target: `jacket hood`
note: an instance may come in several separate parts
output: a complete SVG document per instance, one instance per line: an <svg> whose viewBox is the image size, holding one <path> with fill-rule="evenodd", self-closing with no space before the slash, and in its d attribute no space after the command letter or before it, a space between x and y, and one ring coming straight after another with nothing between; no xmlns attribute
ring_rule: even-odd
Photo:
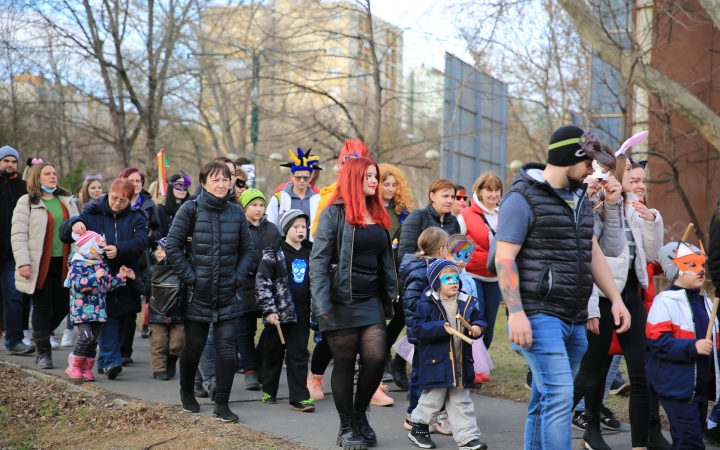
<svg viewBox="0 0 720 450"><path fill-rule="evenodd" d="M421 258L417 258L412 254L406 254L403 258L400 265L399 270L400 277L405 280L410 274L416 270L421 269L426 270L427 266L426 262Z"/></svg>
<svg viewBox="0 0 720 450"><path fill-rule="evenodd" d="M272 247L275 252L279 251L281 248L281 244L286 241L285 240L285 236L280 236L272 243L270 247ZM305 248L309 251L312 251L313 243L306 239L301 242L301 246Z"/></svg>
<svg viewBox="0 0 720 450"><path fill-rule="evenodd" d="M532 185L543 185L550 186L547 182L543 180L539 180L531 175L529 171L534 169L537 170L544 171L546 167L546 164L536 163L525 163L521 168L513 180L511 185L515 185L515 184L523 181Z"/></svg>

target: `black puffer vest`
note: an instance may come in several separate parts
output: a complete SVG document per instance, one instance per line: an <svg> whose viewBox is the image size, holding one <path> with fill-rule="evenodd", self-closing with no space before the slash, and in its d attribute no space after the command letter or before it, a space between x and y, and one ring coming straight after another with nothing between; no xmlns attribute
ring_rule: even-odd
<svg viewBox="0 0 720 450"><path fill-rule="evenodd" d="M592 244L594 221L591 207L584 190L581 197L579 218L575 221L575 212L554 190L547 182L538 181L526 172L531 169L544 170L545 165L534 163L524 165L514 180L509 192L518 192L527 200L533 211L534 221L516 259L519 272L521 296L525 312L528 316L541 313L557 317L566 322L574 324L586 323L588 316L587 307L593 284L591 269Z"/></svg>

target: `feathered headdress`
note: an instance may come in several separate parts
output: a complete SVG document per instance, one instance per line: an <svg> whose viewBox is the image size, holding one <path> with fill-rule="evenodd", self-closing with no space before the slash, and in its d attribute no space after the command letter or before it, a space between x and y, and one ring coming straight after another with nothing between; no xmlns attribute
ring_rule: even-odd
<svg viewBox="0 0 720 450"><path fill-rule="evenodd" d="M291 149L288 150L291 161L280 166L285 167L289 167L292 173L303 170L312 172L314 170L322 170L319 166L319 156L311 155L311 148L304 152L299 146L295 152Z"/></svg>

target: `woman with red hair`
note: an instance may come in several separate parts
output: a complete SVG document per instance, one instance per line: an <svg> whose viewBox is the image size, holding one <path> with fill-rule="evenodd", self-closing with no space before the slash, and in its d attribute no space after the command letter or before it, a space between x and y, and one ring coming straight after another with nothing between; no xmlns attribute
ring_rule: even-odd
<svg viewBox="0 0 720 450"><path fill-rule="evenodd" d="M329 205L320 217L310 260L310 279L314 310L320 331L326 336L335 362L331 382L334 399L341 421L337 442L346 449L361 449L378 441L367 419L367 410L371 399L382 378L386 351L387 328L386 319L392 317L392 302L397 301L398 287L389 233L390 220L378 192L379 170L376 163L366 158L352 158L345 162ZM359 352L361 367L357 382L357 389L353 402L353 384L355 360Z"/></svg>

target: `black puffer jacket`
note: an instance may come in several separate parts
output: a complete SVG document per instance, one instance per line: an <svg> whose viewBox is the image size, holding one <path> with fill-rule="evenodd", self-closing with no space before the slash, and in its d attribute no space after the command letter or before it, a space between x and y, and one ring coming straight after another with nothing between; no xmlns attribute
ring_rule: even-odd
<svg viewBox="0 0 720 450"><path fill-rule="evenodd" d="M0 258L13 257L11 242L11 223L14 210L19 198L28 193L26 186L26 182L16 173L13 177L9 178L0 175Z"/></svg>
<svg viewBox="0 0 720 450"><path fill-rule="evenodd" d="M456 217L449 213L445 215L441 223L439 214L431 204L424 208L415 210L410 213L404 221L401 228L401 235L399 243L398 260L401 262L406 254L416 252L418 248L417 242L420 235L426 228L437 227L442 228L450 236L460 233L460 227Z"/></svg>
<svg viewBox="0 0 720 450"><path fill-rule="evenodd" d="M435 259L416 258L415 255L408 253L402 261L399 270L400 278L404 280L404 288L402 294L402 301L404 314L404 318L407 328L407 335L408 341L414 344L418 342L414 334L412 327L417 306L420 302L425 292L429 287L429 283L427 277L427 271L428 261L432 261Z"/></svg>
<svg viewBox="0 0 720 450"><path fill-rule="evenodd" d="M525 312L528 316L541 313L556 317L566 322L574 324L586 323L588 316L588 301L592 293L593 279L591 271L592 247L594 220L592 209L583 189L578 204L579 210L572 209L545 180L536 180L528 171L543 171L546 165L535 163L524 164L507 193L518 192L525 198L533 211L534 220L526 238L516 258L520 282L520 291Z"/></svg>
<svg viewBox="0 0 720 450"><path fill-rule="evenodd" d="M185 202L178 211L167 237L166 252L167 258L188 288L184 308L184 319L189 320L214 323L243 316L243 303L241 283L245 280L252 264L254 249L243 210L237 206L204 191L193 201ZM185 253L187 239L195 221L189 257Z"/></svg>
<svg viewBox="0 0 720 450"><path fill-rule="evenodd" d="M339 201L325 208L321 214L314 239L310 262L310 281L313 309L316 316L320 316L331 313L333 303L352 304L351 285L351 260L355 227L346 221L344 202ZM382 300L386 317L392 317L393 311L392 302L398 299L397 275L395 270L390 237L386 230L388 244L378 263L379 292ZM359 241L356 245L362 245Z"/></svg>
<svg viewBox="0 0 720 450"><path fill-rule="evenodd" d="M259 264L263 258L263 251L275 242L280 237L280 233L275 225L267 220L267 216L265 214L257 227L248 221L248 225L254 248L254 258L246 279L242 282L242 287L244 302L244 312L260 312L261 308L256 298L256 276Z"/></svg>

